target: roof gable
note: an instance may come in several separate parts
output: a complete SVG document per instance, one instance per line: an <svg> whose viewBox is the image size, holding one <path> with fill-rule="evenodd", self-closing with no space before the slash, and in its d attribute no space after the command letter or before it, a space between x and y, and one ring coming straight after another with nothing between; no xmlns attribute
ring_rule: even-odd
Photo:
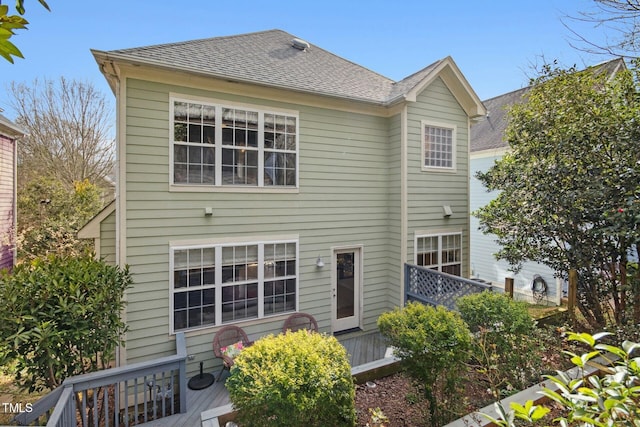
<svg viewBox="0 0 640 427"><path fill-rule="evenodd" d="M431 65L407 78L397 82L327 51L312 44L295 46L293 42L296 37L281 30L271 30L261 32L110 51L92 51L98 62L119 61L173 70L179 70L222 79L364 102L386 106L412 97L412 90L425 87L423 83L433 81L436 75L444 75L462 105L475 104L472 108L465 108L471 112L481 104L451 58L446 58Z"/></svg>
<svg viewBox="0 0 640 427"><path fill-rule="evenodd" d="M405 79L401 82L409 82L406 91L405 98L410 101L415 101L418 94L421 92L437 78L441 78L470 118L486 114L486 110L473 89L455 63L452 58L449 56L429 66L417 73Z"/></svg>
<svg viewBox="0 0 640 427"><path fill-rule="evenodd" d="M113 200L107 205L99 212L92 218L78 231L77 236L80 239L94 239L100 237L100 226L101 222L105 220L108 216L114 212L116 208L115 200Z"/></svg>

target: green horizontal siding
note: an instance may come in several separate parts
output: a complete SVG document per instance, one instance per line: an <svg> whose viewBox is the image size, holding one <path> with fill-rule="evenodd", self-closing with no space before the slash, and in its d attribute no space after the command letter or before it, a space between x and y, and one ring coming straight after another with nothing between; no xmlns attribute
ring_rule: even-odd
<svg viewBox="0 0 640 427"><path fill-rule="evenodd" d="M364 280L365 328L373 331L378 316L389 308L389 200L391 189L389 182L390 169L396 165L389 165L389 119L380 117L261 100L134 80L127 80L126 154L127 258L136 284L128 293L127 319L130 331L127 337L127 357L129 363L173 352L173 343L169 333L169 241L174 240L251 236L299 235L299 310L313 313L323 330L329 330L331 318L331 246L362 245L364 249ZM299 112L299 190L293 193L239 192L169 192L169 92L207 98L252 104L261 108L283 108ZM215 328L188 334L189 353L196 356L189 369L195 370L199 360L205 361L205 369L214 365L210 345ZM281 330L283 316L240 324L248 333L257 336ZM320 254L328 265L320 270L315 267L315 260ZM204 207L213 207L213 216L205 218Z"/></svg>
<svg viewBox="0 0 640 427"><path fill-rule="evenodd" d="M116 265L116 241L115 210L103 220L100 226L100 257L108 263L112 265Z"/></svg>
<svg viewBox="0 0 640 427"><path fill-rule="evenodd" d="M408 118L408 234L406 242L408 250L408 261L414 262L414 239L416 230L424 231L461 230L463 239L463 276L468 276L469 253L469 210L468 188L469 184L468 167L469 163L468 130L468 120L464 111L441 79L437 79L418 96L417 102L409 107ZM422 133L421 124L423 120L456 126L456 171L422 171ZM449 218L443 218L443 205L450 205L454 214Z"/></svg>
<svg viewBox="0 0 640 427"><path fill-rule="evenodd" d="M401 185L402 181L402 114L386 118L252 98L138 80L127 79L125 104L126 162L126 259L136 283L128 292L127 319L129 330L127 337L127 362L131 363L173 353L175 346L169 331L169 241L177 241L252 236L268 239L272 236L299 235L299 310L313 313L323 331L331 330L331 247L362 245L364 257L364 328L374 331L379 314L402 303L401 289L402 247L407 245L409 261L413 261L413 237L416 230L455 226L461 228L468 240L468 218L442 219L442 204L450 204L455 213L468 212L467 137L467 119L462 110L440 79L430 85L408 108L407 124L408 140L408 234L402 237ZM267 111L270 107L297 111L299 115L299 190L291 192L169 191L169 102L170 94L250 104ZM457 124L458 171L453 174L421 172L420 120ZM217 364L210 351L215 327L187 334L188 353L196 356L187 369L195 373L201 360L209 371ZM240 324L252 338L280 331L285 315ZM102 223L102 252L115 258L115 241L112 237L116 220L114 215ZM319 270L315 265L317 256L322 256L326 266ZM205 207L213 208L213 216L204 216Z"/></svg>

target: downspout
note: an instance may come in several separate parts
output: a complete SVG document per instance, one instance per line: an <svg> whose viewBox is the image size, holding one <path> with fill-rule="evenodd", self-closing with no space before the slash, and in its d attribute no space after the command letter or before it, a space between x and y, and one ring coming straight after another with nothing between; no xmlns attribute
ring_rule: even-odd
<svg viewBox="0 0 640 427"><path fill-rule="evenodd" d="M13 223L10 229L12 246L13 246L12 251L13 260L11 268L13 269L17 261L17 245L18 213L17 206L18 202L17 197L17 186L18 176L17 172L18 164L18 151L17 149L19 136L13 140Z"/></svg>
<svg viewBox="0 0 640 427"><path fill-rule="evenodd" d="M126 219L125 215L126 209L123 196L126 183L124 150L121 145L125 139L125 135L121 125L125 112L123 98L125 91L120 79L119 70L112 61L105 59L101 65L101 71L112 85L116 101L115 146L116 152L115 173L116 177L115 188L115 257L117 266L122 267L126 266L126 252L125 247L126 237L125 235ZM117 367L122 366L126 358L126 351L123 345L118 347L115 353ZM126 324L126 309L122 310L121 317ZM126 301L128 291L125 289L124 298Z"/></svg>
<svg viewBox="0 0 640 427"><path fill-rule="evenodd" d="M126 257L126 195L126 180L125 157L126 149L122 146L126 140L123 122L125 103L123 101L125 94L125 90L118 76L114 76L116 95L116 174L117 178L116 183L116 239L115 246L117 264L121 267L127 266ZM121 366L127 362L125 346L119 346L116 356L116 366ZM122 319L125 324L127 323L127 313L125 307L122 313ZM128 290L124 290L124 301L128 300Z"/></svg>
<svg viewBox="0 0 640 427"><path fill-rule="evenodd" d="M470 198L471 194L470 188L471 178L471 130L472 120L467 113L467 186L466 190L467 198L467 209L468 213L465 226L466 230L466 241L464 247L468 248L467 253L466 272L462 271L463 277L471 277L472 270L471 265L471 202Z"/></svg>
<svg viewBox="0 0 640 427"><path fill-rule="evenodd" d="M401 175L400 179L401 189L401 219L400 264L400 293L399 298L401 307L405 299L405 270L404 265L407 261L408 252L407 247L408 221L408 167L408 108L406 103L403 107L401 114Z"/></svg>

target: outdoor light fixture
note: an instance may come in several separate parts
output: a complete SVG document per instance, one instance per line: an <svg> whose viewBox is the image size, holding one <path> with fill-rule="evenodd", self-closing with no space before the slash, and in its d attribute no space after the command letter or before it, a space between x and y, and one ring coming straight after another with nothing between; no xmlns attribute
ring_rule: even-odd
<svg viewBox="0 0 640 427"><path fill-rule="evenodd" d="M317 268L323 268L325 264L320 256L319 255L316 261L316 264Z"/></svg>

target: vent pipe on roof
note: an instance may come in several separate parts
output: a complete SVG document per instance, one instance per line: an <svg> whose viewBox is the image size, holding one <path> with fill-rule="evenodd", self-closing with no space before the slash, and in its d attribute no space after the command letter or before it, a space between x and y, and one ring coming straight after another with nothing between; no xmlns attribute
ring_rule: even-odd
<svg viewBox="0 0 640 427"><path fill-rule="evenodd" d="M303 51L304 51L310 47L309 43L303 40L296 38L295 37L292 41L292 46L297 49Z"/></svg>

